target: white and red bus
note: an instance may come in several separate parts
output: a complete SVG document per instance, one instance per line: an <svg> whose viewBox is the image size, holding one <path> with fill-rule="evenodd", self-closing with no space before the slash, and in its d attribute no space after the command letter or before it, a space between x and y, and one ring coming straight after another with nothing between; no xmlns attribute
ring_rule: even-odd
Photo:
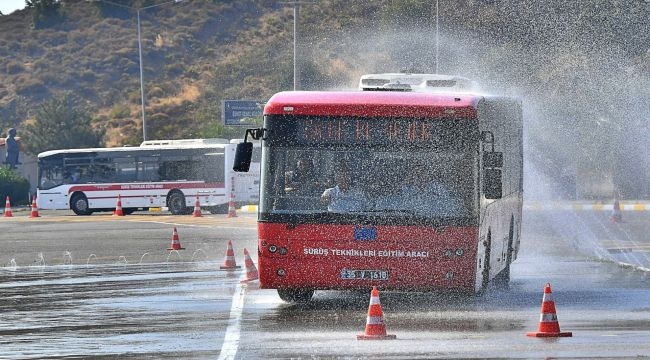
<svg viewBox="0 0 650 360"><path fill-rule="evenodd" d="M365 289L375 286L385 289L421 291L443 289L480 293L493 281L508 284L511 265L519 250L523 192L522 113L520 101L511 98L458 92L403 91L410 89L400 85L384 83L372 91L283 92L275 94L265 106L263 128L247 130L244 143L239 144L235 161L235 171L246 171L252 146L247 137L262 139L261 185L258 221L259 274L262 288L276 289L284 301L308 302L316 289ZM336 208L323 202L332 191L332 178L342 161L347 168L354 188L362 194L364 201ZM307 159L313 167L312 186L300 191L287 183L298 159Z"/></svg>
<svg viewBox="0 0 650 360"><path fill-rule="evenodd" d="M191 214L198 194L200 206L214 213L227 213L231 191L235 194L236 204L257 204L259 193L259 178L250 182L250 176L242 176L232 171L232 167L236 144L226 139L185 139L180 140L147 140L137 147L70 149L49 151L38 154L38 173L37 206L41 209L70 209L78 215L89 215L95 212L115 210L118 195L120 195L124 214L129 214L137 210L147 210L151 208L167 207L173 215ZM254 152L253 166L259 167L260 152L259 145Z"/></svg>

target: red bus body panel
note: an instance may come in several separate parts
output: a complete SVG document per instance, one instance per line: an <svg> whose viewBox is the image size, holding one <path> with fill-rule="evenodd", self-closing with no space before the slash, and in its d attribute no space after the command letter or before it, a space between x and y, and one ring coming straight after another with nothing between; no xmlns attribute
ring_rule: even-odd
<svg viewBox="0 0 650 360"><path fill-rule="evenodd" d="M358 225L305 224L293 227L286 224L258 223L260 282L262 288L352 289L378 286L384 289L406 290L453 289L473 291L475 279L476 243L478 236L478 227L449 227L438 230L432 227L394 226L376 226L376 240L355 240L354 230ZM341 273L345 270L379 270L388 272L388 279L341 279ZM284 246L288 252L284 255L268 250L273 244L278 249ZM284 276L278 275L278 268L286 271Z"/></svg>
<svg viewBox="0 0 650 360"><path fill-rule="evenodd" d="M284 114L301 115L354 116L369 117L379 116L390 117L412 117L419 118L423 117L446 118L476 118L478 103L482 97L474 95L439 94L402 92L349 92L337 91L331 92L305 91L303 92L282 92L274 95L267 104L264 110L264 115L280 115ZM291 110L286 108L291 106Z"/></svg>

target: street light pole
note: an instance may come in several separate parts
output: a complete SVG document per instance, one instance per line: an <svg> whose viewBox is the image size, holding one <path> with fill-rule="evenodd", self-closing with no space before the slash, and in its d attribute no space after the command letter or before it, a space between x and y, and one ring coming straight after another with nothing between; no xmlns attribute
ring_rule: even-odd
<svg viewBox="0 0 650 360"><path fill-rule="evenodd" d="M93 0L97 1L136 11L137 23L137 31L138 47L139 63L140 81L141 103L143 137L143 141L148 140L147 133L145 103L144 87L143 68L142 46L141 35L141 30L140 11L169 4L181 2L185 0L175 0L169 1L159 4L138 8L136 8L107 0Z"/></svg>
<svg viewBox="0 0 650 360"><path fill-rule="evenodd" d="M297 37L298 31L298 26L299 10L300 4L294 1L293 14L294 19L293 34L293 88L294 91L299 90L300 86L300 75L298 71L299 67L297 63L298 59L297 52L297 45L298 41Z"/></svg>
<svg viewBox="0 0 650 360"><path fill-rule="evenodd" d="M140 9L137 9L137 31L138 43L139 63L140 81L141 103L142 129L143 137L143 141L146 141L148 139L147 134L146 120L145 113L145 101L144 90L143 67L143 60L142 53L141 36Z"/></svg>
<svg viewBox="0 0 650 360"><path fill-rule="evenodd" d="M294 0L290 1L284 1L280 3L287 5L293 5L293 90L295 91L300 89L300 67L298 62L300 57L298 53L299 49L298 44L298 22L300 10L300 5L303 4L309 5L314 3L314 1L309 1Z"/></svg>

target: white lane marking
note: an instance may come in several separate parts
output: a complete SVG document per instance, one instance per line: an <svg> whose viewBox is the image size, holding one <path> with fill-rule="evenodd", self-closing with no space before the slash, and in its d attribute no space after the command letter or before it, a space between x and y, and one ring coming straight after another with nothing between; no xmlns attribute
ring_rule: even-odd
<svg viewBox="0 0 650 360"><path fill-rule="evenodd" d="M240 339L240 334L241 318L243 310L245 297L247 286L238 281L233 297L229 320L224 339L218 360L234 359L237 352ZM243 275L242 279L246 277Z"/></svg>

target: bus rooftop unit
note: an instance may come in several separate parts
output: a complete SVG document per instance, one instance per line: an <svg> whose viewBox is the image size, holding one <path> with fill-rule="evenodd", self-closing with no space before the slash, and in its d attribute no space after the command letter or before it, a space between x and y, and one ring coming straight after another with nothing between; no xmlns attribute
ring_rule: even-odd
<svg viewBox="0 0 650 360"><path fill-rule="evenodd" d="M360 76L359 89L365 91L399 90L414 91L453 92L465 93L478 91L478 85L473 81L465 77L436 74L387 73L382 74L368 74Z"/></svg>

